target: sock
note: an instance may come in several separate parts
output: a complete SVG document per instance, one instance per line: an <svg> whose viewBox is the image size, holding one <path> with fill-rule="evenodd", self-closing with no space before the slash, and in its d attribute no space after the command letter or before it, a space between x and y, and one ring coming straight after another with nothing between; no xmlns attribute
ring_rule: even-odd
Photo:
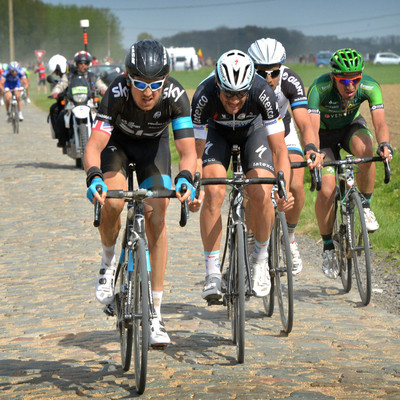
<svg viewBox="0 0 400 400"><path fill-rule="evenodd" d="M297 224L287 224L288 231L288 235L289 243L293 243L295 240L295 230L297 226Z"/></svg>
<svg viewBox="0 0 400 400"><path fill-rule="evenodd" d="M323 251L328 250L333 250L334 248L332 237L332 234L327 234L329 235L321 235L324 244L323 249Z"/></svg>
<svg viewBox="0 0 400 400"><path fill-rule="evenodd" d="M103 260L105 264L109 265L111 262L114 255L115 245L111 246L106 246L103 244L102 243L103 251Z"/></svg>
<svg viewBox="0 0 400 400"><path fill-rule="evenodd" d="M370 208L370 204L372 195L372 193L362 193L363 198L362 201L363 208Z"/></svg>
<svg viewBox="0 0 400 400"><path fill-rule="evenodd" d="M154 306L156 312L159 319L161 319L161 304L163 295L163 291L152 291Z"/></svg>
<svg viewBox="0 0 400 400"><path fill-rule="evenodd" d="M255 240L255 248L252 255L254 261L256 262L265 260L268 256L268 249L269 239L265 242L259 242L256 238Z"/></svg>
<svg viewBox="0 0 400 400"><path fill-rule="evenodd" d="M206 277L213 274L216 275L221 275L220 268L219 256L220 252L219 250L215 251L209 252L204 251L204 255L206 267Z"/></svg>

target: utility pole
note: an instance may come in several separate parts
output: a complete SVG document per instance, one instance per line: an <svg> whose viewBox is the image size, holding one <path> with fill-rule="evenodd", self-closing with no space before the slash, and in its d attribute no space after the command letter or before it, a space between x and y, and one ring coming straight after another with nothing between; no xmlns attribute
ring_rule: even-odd
<svg viewBox="0 0 400 400"><path fill-rule="evenodd" d="M14 30L13 11L13 0L9 0L8 2L9 10L9 36L10 58L10 62L15 60L15 56L14 39Z"/></svg>

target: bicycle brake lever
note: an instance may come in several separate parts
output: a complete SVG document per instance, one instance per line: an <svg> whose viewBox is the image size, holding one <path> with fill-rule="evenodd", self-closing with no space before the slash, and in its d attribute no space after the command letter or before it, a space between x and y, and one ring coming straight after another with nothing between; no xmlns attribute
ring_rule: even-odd
<svg viewBox="0 0 400 400"><path fill-rule="evenodd" d="M182 203L181 204L181 212L180 219L179 223L181 227L184 227L186 224L189 217L189 210L188 201L187 199ZM186 193L187 189L187 188L186 184L182 184L181 189L180 191L182 195Z"/></svg>
<svg viewBox="0 0 400 400"><path fill-rule="evenodd" d="M382 162L384 163L385 173L384 183L387 184L390 182L391 175L391 171L390 164L387 158Z"/></svg>
<svg viewBox="0 0 400 400"><path fill-rule="evenodd" d="M287 194L286 189L286 185L283 171L278 171L278 194L280 198L282 198L284 197L286 202L288 202Z"/></svg>
<svg viewBox="0 0 400 400"><path fill-rule="evenodd" d="M311 178L311 182L310 191L312 192L316 189L318 192L321 188L321 170L316 167L315 166L313 170L310 170ZM313 153L309 156L313 163L315 161L316 155L317 154Z"/></svg>
<svg viewBox="0 0 400 400"><path fill-rule="evenodd" d="M93 223L94 227L96 227L100 226L101 222L101 206L99 202L99 201L96 200L94 207L94 219ZM102 192L102 186L97 184L96 189L100 196L101 196Z"/></svg>
<svg viewBox="0 0 400 400"><path fill-rule="evenodd" d="M196 172L194 176L194 181L193 186L195 190L195 198L199 199L200 189L200 173L198 172Z"/></svg>

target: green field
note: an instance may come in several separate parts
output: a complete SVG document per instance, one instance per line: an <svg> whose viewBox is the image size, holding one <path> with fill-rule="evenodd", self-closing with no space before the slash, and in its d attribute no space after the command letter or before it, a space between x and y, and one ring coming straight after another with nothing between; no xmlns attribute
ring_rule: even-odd
<svg viewBox="0 0 400 400"><path fill-rule="evenodd" d="M389 254L395 261L400 273L400 243L398 239L400 235L400 226L398 219L400 212L400 176L398 172L400 167L399 152L396 149L392 163L392 179L388 185L383 185L383 166L377 165L377 172L376 187L372 201L372 208L380 224L381 228L370 237L374 250L382 251ZM309 174L305 173L306 202L297 231L318 240L319 236L314 210L314 205L316 194L309 191ZM367 64L365 72L373 77L382 84L400 84L400 66L392 65L386 66ZM171 76L175 77L185 88L194 90L202 80L206 78L213 68L205 68L197 71L172 72ZM303 79L305 86L309 86L315 78L324 73L329 71L328 67L318 68L313 65L290 65ZM54 101L42 93L38 94L36 90L36 73L32 78L30 94L31 99L38 107L47 112ZM178 156L171 138L171 150L174 163L178 162Z"/></svg>

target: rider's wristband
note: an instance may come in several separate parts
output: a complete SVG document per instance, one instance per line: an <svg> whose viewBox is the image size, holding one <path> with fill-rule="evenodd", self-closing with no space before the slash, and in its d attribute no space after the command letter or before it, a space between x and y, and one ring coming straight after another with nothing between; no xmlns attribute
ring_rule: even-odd
<svg viewBox="0 0 400 400"><path fill-rule="evenodd" d="M185 178L193 187L193 177L191 172L187 170L183 170L179 172L175 178L174 184L175 182L175 186L179 178Z"/></svg>
<svg viewBox="0 0 400 400"><path fill-rule="evenodd" d="M307 144L304 148L304 153L307 153L309 151L313 151L317 153L321 153L320 152L317 148L313 143L311 143Z"/></svg>
<svg viewBox="0 0 400 400"><path fill-rule="evenodd" d="M95 165L88 170L86 181L87 187L89 187L91 183L92 180L97 176L104 180L102 171L97 167Z"/></svg>
<svg viewBox="0 0 400 400"><path fill-rule="evenodd" d="M380 153L384 151L384 147L387 147L389 151L393 154L393 151L391 145L387 142L383 142L379 144L379 146L377 150L377 154L380 155Z"/></svg>

